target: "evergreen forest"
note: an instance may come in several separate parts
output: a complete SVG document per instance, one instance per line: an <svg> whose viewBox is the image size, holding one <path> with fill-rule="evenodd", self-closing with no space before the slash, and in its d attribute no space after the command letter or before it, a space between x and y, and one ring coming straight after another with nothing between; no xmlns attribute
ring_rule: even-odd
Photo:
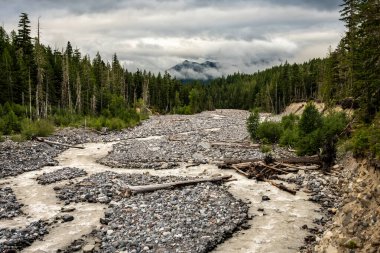
<svg viewBox="0 0 380 253"><path fill-rule="evenodd" d="M356 145L363 145L362 150L374 149L373 153L380 153L380 146L369 146L369 140L377 136L380 119L379 111L380 107L380 3L376 0L344 0L341 9L341 20L346 24L346 32L336 49L326 49L326 57L322 59L315 59L302 63L286 63L251 74L237 73L206 82L194 81L183 83L166 72L155 74L142 69L132 73L122 66L115 52L110 62L97 53L94 58L75 48L68 41L65 49L54 49L47 45L41 44L39 28L36 32L37 36L32 38L31 23L27 13L21 13L17 30L8 33L0 26L0 131L4 134L15 134L31 128L30 124L44 120L59 126L77 125L81 127L85 124L98 129L105 126L115 129L133 126L146 117L145 113L148 109L155 113L171 113L190 114L218 108L249 109L258 108L262 111L279 113L291 102L315 100L331 105L340 104L345 107L355 109Z"/></svg>

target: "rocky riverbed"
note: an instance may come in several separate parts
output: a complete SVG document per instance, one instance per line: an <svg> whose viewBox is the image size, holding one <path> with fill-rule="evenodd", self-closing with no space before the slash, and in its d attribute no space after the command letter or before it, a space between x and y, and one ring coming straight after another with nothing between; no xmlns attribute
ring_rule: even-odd
<svg viewBox="0 0 380 253"><path fill-rule="evenodd" d="M74 202L106 203L110 206L105 212L105 216L99 222L105 225L91 234L101 242L94 246L96 250L102 252L128 251L133 252L181 251L190 252L207 252L232 234L237 227L247 220L248 208L246 204L233 198L223 187L210 183L206 183L169 190L161 190L151 193L137 194L127 198L123 197L120 185L137 185L158 184L179 181L190 180L191 178L168 176L160 177L147 174L120 174L112 172L105 172L95 174L75 184L69 184L62 187L55 187L59 198L67 204Z"/></svg>
<svg viewBox="0 0 380 253"><path fill-rule="evenodd" d="M37 182L41 184L49 184L54 183L60 181L67 180L87 175L87 173L85 170L73 167L74 168L68 167L64 167L66 168L59 169L55 171L48 173L44 173L36 178Z"/></svg>
<svg viewBox="0 0 380 253"><path fill-rule="evenodd" d="M17 144L7 142L0 145L0 156L4 157L2 163L9 167L0 181L0 185L11 188L22 206L23 215L19 215L10 220L0 220L0 228L7 232L0 239L5 244L14 237L9 230L28 241L29 233L17 233L37 221L46 224L46 232L32 239L23 252L71 252L75 250L102 252L126 251L131 252L171 252L181 250L188 252L207 252L211 250L218 252L297 252L314 230L323 228L312 222L324 219L324 213L319 212L320 205L307 200L313 195L301 190L294 196L280 190L267 183L245 178L232 170L219 170L216 164L225 159L247 159L264 157L258 148L250 143L245 128L246 111L228 110L219 110L195 115L154 116L137 127L120 132L100 133L87 130L63 129L48 140L80 146L84 149L68 148L36 142ZM123 197L120 185L136 185L177 181L221 175L230 175L237 180L222 185L207 183ZM306 180L311 187L319 180L317 174L314 181L299 172L290 183ZM17 250L25 247L20 240ZM16 152L12 152L12 145L18 146ZM305 188L302 182L298 188ZM309 229L301 229L305 224ZM279 149L281 154L288 152Z"/></svg>
<svg viewBox="0 0 380 253"><path fill-rule="evenodd" d="M198 115L174 116L157 116L144 123L139 127L130 132L127 132L128 139L115 144L111 153L100 161L103 164L114 167L133 168L145 168L164 169L173 168L184 163L197 164L201 164L212 163L226 159L241 159L260 158L264 155L257 149L251 148L248 138L248 134L245 128L245 121L249 114L245 111L221 110L213 113L207 112Z"/></svg>
<svg viewBox="0 0 380 253"><path fill-rule="evenodd" d="M33 222L25 227L8 229L9 228L0 228L0 239L1 237L0 246L0 252L16 252L31 245L35 240L39 239L41 240L45 234L48 234L48 226L46 221L39 221Z"/></svg>
<svg viewBox="0 0 380 253"><path fill-rule="evenodd" d="M53 158L57 156L62 150L58 147L53 147L49 145L44 143L32 142L30 141L21 143L17 143L9 141L6 141L0 144L0 179L5 177L14 176L21 174L25 172L39 169L44 166L55 165L57 164Z"/></svg>
<svg viewBox="0 0 380 253"><path fill-rule="evenodd" d="M21 214L22 214L21 207L23 206L17 200L16 196L13 191L10 187L3 187L5 188L0 188L0 219L9 219L17 216Z"/></svg>

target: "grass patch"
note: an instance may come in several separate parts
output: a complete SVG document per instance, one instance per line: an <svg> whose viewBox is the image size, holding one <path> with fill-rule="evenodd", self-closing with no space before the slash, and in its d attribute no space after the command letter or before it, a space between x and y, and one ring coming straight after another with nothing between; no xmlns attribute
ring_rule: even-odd
<svg viewBox="0 0 380 253"><path fill-rule="evenodd" d="M15 135L11 135L11 137L10 137L12 141L17 142L22 142L26 141L26 140L25 136L24 136L20 134L13 134Z"/></svg>
<svg viewBox="0 0 380 253"><path fill-rule="evenodd" d="M271 152L272 150L271 146L269 145L264 145L266 144L262 145L261 144L260 150L261 152L266 154Z"/></svg>
<svg viewBox="0 0 380 253"><path fill-rule="evenodd" d="M35 121L31 121L28 119L24 119L21 124L21 135L25 137L25 139L31 140L34 137L46 137L50 135L54 132L55 128L53 123L51 121L43 119Z"/></svg>

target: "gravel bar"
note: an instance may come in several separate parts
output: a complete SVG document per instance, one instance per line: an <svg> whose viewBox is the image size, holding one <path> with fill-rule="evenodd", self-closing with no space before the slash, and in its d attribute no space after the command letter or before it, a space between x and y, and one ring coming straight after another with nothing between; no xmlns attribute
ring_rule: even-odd
<svg viewBox="0 0 380 253"><path fill-rule="evenodd" d="M100 163L111 167L130 168L143 168L166 169L174 168L183 163L205 164L226 159L242 159L263 158L263 155L258 148L244 146L244 144L249 145L249 135L245 126L245 122L250 112L235 110L217 110L194 115L176 115L154 116L129 132L125 132L125 140L114 145L113 150L108 156L100 160Z"/></svg>
<svg viewBox="0 0 380 253"><path fill-rule="evenodd" d="M45 234L48 234L48 222L40 220L39 221L33 222L27 226L23 228L12 229L4 228L0 228L0 252L17 252L31 245L34 241L38 239L42 239Z"/></svg>
<svg viewBox="0 0 380 253"><path fill-rule="evenodd" d="M137 185L154 184L191 179L187 178L170 176L160 177L147 174L120 174L112 172L105 172L92 175L75 184L71 183L61 187L55 187L59 199L64 200L66 205L72 202L96 202L109 204L104 217L100 219L102 227L92 232L91 236L95 238L96 244L94 248L94 252L118 252L122 251L133 252L208 252L227 238L246 221L248 214L248 206L241 201L236 199L222 186L212 183L203 183L166 190L160 190L150 193L138 194L125 198L119 195L121 189L116 182L128 185ZM79 247L85 243L75 244Z"/></svg>
<svg viewBox="0 0 380 253"><path fill-rule="evenodd" d="M15 176L21 174L25 172L39 169L45 166L57 165L57 162L53 158L57 156L61 151L59 148L50 146L48 144L29 141L20 143L17 143L9 141L6 141L0 144L0 178L11 176Z"/></svg>
<svg viewBox="0 0 380 253"><path fill-rule="evenodd" d="M13 191L10 187L3 187L5 188L0 188L0 219L10 219L19 215L22 214L21 208L24 204L21 204L17 201L16 196Z"/></svg>
<svg viewBox="0 0 380 253"><path fill-rule="evenodd" d="M101 221L105 225L93 234L101 241L99 252L115 252L119 251L138 252L208 252L231 235L247 218L248 209L246 205L236 200L225 190L210 183L204 183L193 186L187 186L179 189L163 190L145 194L138 194L111 205L105 213L105 218Z"/></svg>
<svg viewBox="0 0 380 253"><path fill-rule="evenodd" d="M48 173L43 173L42 175L38 176L36 180L37 180L39 184L45 185L46 184L50 184L61 181L75 178L80 177L87 175L87 172L83 169L81 169L73 167L74 168L68 167L64 167L66 168L59 169L55 171Z"/></svg>

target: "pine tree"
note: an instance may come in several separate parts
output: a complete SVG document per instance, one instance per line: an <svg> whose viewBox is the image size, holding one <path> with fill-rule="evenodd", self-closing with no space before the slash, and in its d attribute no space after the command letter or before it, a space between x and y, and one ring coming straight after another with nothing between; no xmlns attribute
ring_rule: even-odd
<svg viewBox="0 0 380 253"><path fill-rule="evenodd" d="M30 21L28 17L28 14L24 13L21 13L20 18L20 20L18 26L19 27L17 36L16 37L16 42L17 48L22 49L25 56L31 56L33 51L33 45L32 45L30 33L31 33L30 25Z"/></svg>

